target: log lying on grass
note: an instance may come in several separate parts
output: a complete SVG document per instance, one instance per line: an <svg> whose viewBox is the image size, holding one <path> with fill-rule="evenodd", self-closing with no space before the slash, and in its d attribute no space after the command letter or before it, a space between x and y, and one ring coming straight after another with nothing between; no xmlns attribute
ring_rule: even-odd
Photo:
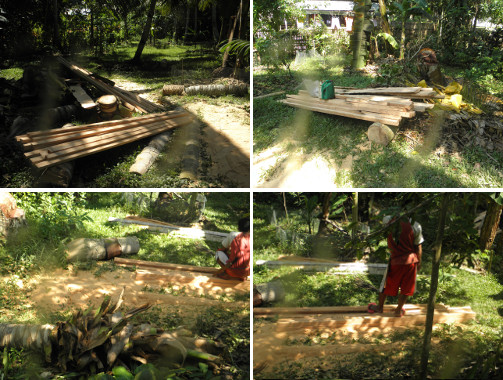
<svg viewBox="0 0 503 380"><path fill-rule="evenodd" d="M70 242L67 247L67 258L69 262L96 260L108 260L120 255L129 255L138 253L140 247L138 237L123 237L125 238L107 239L92 239L84 238L76 239Z"/></svg>
<svg viewBox="0 0 503 380"><path fill-rule="evenodd" d="M41 169L73 160L120 146L182 126L190 124L193 120L191 115L186 112L168 112L164 113L98 123L53 130L32 132L16 137L17 141L22 144L25 151L25 155L37 169Z"/></svg>
<svg viewBox="0 0 503 380"><path fill-rule="evenodd" d="M160 269L181 271L196 272L211 274L215 274L218 270L217 268L209 267L202 267L189 265L177 264L158 262L153 262L141 260L127 259L119 257L114 258L114 264L125 267L134 267L152 269Z"/></svg>
<svg viewBox="0 0 503 380"><path fill-rule="evenodd" d="M151 140L148 146L143 149L141 153L137 156L134 164L130 167L129 172L134 173L141 175L145 174L150 168L153 164L164 148L164 147L171 139L173 131L169 131L164 133L157 136Z"/></svg>
<svg viewBox="0 0 503 380"><path fill-rule="evenodd" d="M367 272L371 274L375 274L380 275L384 274L387 264L379 263L367 263L369 264L354 262L338 262L306 261L300 260L296 261L290 260L257 260L254 265L264 265L270 267L292 266L301 268L307 270L330 270L330 272L345 273L349 274L354 273L360 273Z"/></svg>

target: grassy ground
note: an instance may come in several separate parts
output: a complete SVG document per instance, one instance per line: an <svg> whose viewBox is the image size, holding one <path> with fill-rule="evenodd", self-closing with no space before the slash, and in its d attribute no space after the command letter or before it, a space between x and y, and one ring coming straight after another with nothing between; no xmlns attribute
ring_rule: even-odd
<svg viewBox="0 0 503 380"><path fill-rule="evenodd" d="M493 159L489 158L484 149L476 147L465 147L457 154L438 154L436 147L442 144L438 136L440 124L435 115L424 114L405 121L393 142L385 147L369 146L366 134L370 122L300 110L278 102L284 95L254 100L254 156L276 146L279 152L289 156L299 154L306 156L318 154L339 167L344 167L343 161L350 159L352 163L351 170L337 170L334 186L341 187L381 188L388 187L500 187L503 183L503 153L496 151L491 153ZM336 86L365 87L378 84L382 85L399 84L392 81L392 75L386 71L391 68L386 67L369 72L357 72L345 70L349 59L334 57L323 61L309 60L298 66L292 65L291 75L285 69L269 70L260 66L254 70L254 96L282 90L289 94L297 93L302 80L333 80ZM271 180L279 173L283 160L277 160L276 164L261 174L262 180ZM459 70L446 70L452 74L460 74Z"/></svg>
<svg viewBox="0 0 503 380"><path fill-rule="evenodd" d="M233 79L213 77L212 72L221 65L220 52L200 46L165 46L160 48L147 45L142 55L142 63L139 67L130 62L135 53L137 41L134 41L127 45L115 48L100 58L90 54L82 54L69 58L90 71L114 81L120 87L136 92L152 101L161 103L169 110L195 102L204 102L221 107L222 112L236 107L249 113L249 99L245 97L225 96L217 98L202 95L190 96L162 96L161 91L164 84L200 85L218 83L232 83ZM204 144L200 146L201 163L199 178L196 182L179 178L184 144L184 136L182 130L175 130L173 138L150 171L141 177L128 171L142 149L148 144L150 138L77 160L71 187L100 187L104 188L129 187L133 188L192 187L225 187L220 178L214 178L208 174L205 160L211 160L206 156ZM0 166L0 172L4 172L0 179L0 186L20 188L34 187L38 176L31 171L18 147L0 147L0 155L5 155L5 160ZM24 66L38 62L17 62L12 67L0 71L0 78L18 79L22 78ZM77 124L85 123L87 120L73 120Z"/></svg>
<svg viewBox="0 0 503 380"><path fill-rule="evenodd" d="M30 293L37 288L29 282L40 274L47 275L59 268L66 268L76 273L82 271L89 273L90 281L112 271L118 277L123 270L108 262L67 265L64 254L64 245L72 239L80 237L97 238L128 236L137 236L140 242L140 252L131 258L195 265L215 266L213 255L208 253L217 249L220 243L177 237L170 234L150 233L132 225L122 225L107 222L109 216L123 217L127 214L136 213L149 217L153 212L149 205L150 193L123 193L28 193L22 196L14 194L18 201L18 206L26 209L28 225L0 246L0 311L0 323L31 323L35 324L54 323L66 318L75 311L66 305L49 313L39 311L30 298ZM241 309L233 304L237 301L247 303L248 296L214 298L222 301L221 305L198 309L191 317L194 321L193 332L197 335L224 341L228 348L224 350L224 365L221 369L222 377L248 378L249 364L249 310L247 306ZM249 193L217 193L207 194L207 202L201 226L211 230L225 232L235 231L238 219L249 213ZM23 350L6 350L4 356L9 364L0 365L0 377L19 379L31 378L30 373L41 373L41 363ZM171 329L187 324L174 306L169 312L156 306L139 316L139 323L151 322L163 329ZM185 292L167 291L161 292L177 296L192 296ZM189 378L195 371L187 371L181 378ZM144 291L157 293L158 289L145 287Z"/></svg>
<svg viewBox="0 0 503 380"><path fill-rule="evenodd" d="M433 334L433 346L430 356L429 375L434 378L488 378L501 376L501 334L503 330L503 283L501 274L475 274L453 267L449 262L450 252L443 251L444 259L440 274L437 302L452 306L470 306L477 314L476 320L462 325L442 324L437 326ZM318 345L359 343L366 344L404 343L403 348L392 353L370 354L364 353L283 363L256 374L256 378L311 378L315 379L338 378L416 378L419 374L419 361L422 343L422 332L419 328L347 341L342 331L335 331L332 335L313 332L295 340L285 340L287 345ZM377 301L377 292L382 276L364 274L346 275L330 275L326 273L308 272L289 267L270 269L262 265L254 265L254 283L258 284L273 281L280 281L286 290L285 300L268 306L360 306ZM300 257L313 254L313 243L306 245L280 242L276 234L276 227L269 223L271 206L257 203L254 207L254 260L273 260L285 254L294 254ZM417 279L416 293L409 299L410 303L423 304L427 302L430 289L431 257L428 249L424 254L424 262ZM301 224L297 210L290 206L288 224L298 231L305 229ZM387 303L397 303L397 297L388 297ZM285 219L278 217L279 224L285 228ZM278 202L276 210L282 208Z"/></svg>

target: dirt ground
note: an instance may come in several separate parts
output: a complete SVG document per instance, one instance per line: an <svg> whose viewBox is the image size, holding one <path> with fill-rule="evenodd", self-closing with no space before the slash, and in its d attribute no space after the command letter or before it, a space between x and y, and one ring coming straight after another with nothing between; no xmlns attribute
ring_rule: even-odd
<svg viewBox="0 0 503 380"><path fill-rule="evenodd" d="M199 101L194 103L186 104L184 108L196 114L204 124L202 130L202 138L207 148L208 154L211 159L211 165L209 168L209 176L221 178L224 183L233 183L238 187L250 187L250 119L249 114L242 108L230 105L211 105L204 101Z"/></svg>
<svg viewBox="0 0 503 380"><path fill-rule="evenodd" d="M104 271L97 277L90 271L78 270L70 268L69 270L59 269L53 270L49 273L39 274L31 279L27 287L32 289L28 296L29 306L43 314L53 312L71 309L85 308L92 304L96 306L101 303L105 295L109 295L116 299L124 288L124 309L131 309L146 303L157 306L169 312L175 308L180 315L189 319L193 319L207 308L222 305L241 308L246 307L247 302L241 301L228 302L223 298L204 296L190 288L187 284L178 287L173 283L168 289L164 286L154 282L137 280L135 273L122 268L112 271ZM169 290L175 294L166 294ZM163 293L163 287L168 290Z"/></svg>
<svg viewBox="0 0 503 380"><path fill-rule="evenodd" d="M209 167L209 175L213 178L219 178L224 184L248 188L250 184L250 113L241 107L227 104L210 104L206 101L200 100L192 103L185 104L184 108L192 113L203 123L201 139L206 147L207 152L211 160ZM124 89L134 92L151 101L157 103L160 96L150 91L143 85L124 80L116 80L116 85Z"/></svg>

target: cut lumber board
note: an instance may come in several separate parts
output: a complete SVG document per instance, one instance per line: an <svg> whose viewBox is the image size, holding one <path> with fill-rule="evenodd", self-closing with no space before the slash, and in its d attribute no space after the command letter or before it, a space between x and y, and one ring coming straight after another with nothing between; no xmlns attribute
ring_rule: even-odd
<svg viewBox="0 0 503 380"><path fill-rule="evenodd" d="M190 118L183 118L174 123L169 120L164 121L163 125L159 124L153 124L147 129L143 128L135 129L125 132L117 139L116 134L109 134L102 136L95 137L91 143L84 139L84 144L79 144L79 140L74 144L65 143L30 152L28 152L30 160L34 166L40 169L52 166L96 153L111 149L120 146L181 126L189 124L193 120ZM35 156L34 152L38 153Z"/></svg>
<svg viewBox="0 0 503 380"><path fill-rule="evenodd" d="M332 314L341 314L368 313L368 306L335 306L333 307L288 307L254 308L253 311L254 316L286 315L309 315ZM405 304L404 308L406 312L419 311L425 313L427 309L427 304ZM384 313L391 313L396 309L397 305L384 305ZM438 311L450 311L449 307L442 304L438 304L434 307Z"/></svg>
<svg viewBox="0 0 503 380"><path fill-rule="evenodd" d="M147 227L152 230L168 233L175 232L181 236L191 238L204 239L221 242L228 234L226 233L212 231L202 230L192 228L182 227L171 225L165 225L158 223L132 219L122 219L113 217L109 217L108 222L116 222L124 224L135 224Z"/></svg>
<svg viewBox="0 0 503 380"><path fill-rule="evenodd" d="M257 260L254 265L265 265L269 267L294 266L306 269L314 269L312 270L320 269L324 270L332 268L343 272L368 272L371 274L384 274L385 269L387 268L387 264L381 263L356 263L334 262L303 261L284 260Z"/></svg>
<svg viewBox="0 0 503 380"><path fill-rule="evenodd" d="M77 85L72 85L68 86L71 92L75 98L81 105L82 108L86 109L90 109L96 107L96 103L93 100L78 83Z"/></svg>
<svg viewBox="0 0 503 380"><path fill-rule="evenodd" d="M286 99L279 101L285 104L295 107L318 112L323 113L346 117L359 119L367 121L378 122L385 124L396 126L400 125L401 118L391 117L386 117L381 114L369 112L365 112L356 110L352 111L344 110L340 109L340 110L329 109L316 105L310 104L304 101Z"/></svg>
<svg viewBox="0 0 503 380"><path fill-rule="evenodd" d="M104 82L90 72L68 61L59 55L57 59L61 64L67 68L73 73L91 84L107 94L113 94L123 101L125 105L130 104L134 106L138 111L144 113L162 111L162 107L143 98L138 95Z"/></svg>
<svg viewBox="0 0 503 380"><path fill-rule="evenodd" d="M188 275L176 273L165 273L152 270L142 269L136 271L135 280L145 283L156 283L160 284L169 283L171 287L175 284L179 286L197 290L203 293L227 293L231 292L248 293L250 292L250 281L225 280L200 273L197 275Z"/></svg>
<svg viewBox="0 0 503 380"><path fill-rule="evenodd" d="M285 91L276 91L278 92L273 92L271 93L258 96L257 96L253 98L254 100L259 99L275 96L281 95L285 93Z"/></svg>
<svg viewBox="0 0 503 380"><path fill-rule="evenodd" d="M367 111L382 114L383 116L404 117L410 118L415 116L415 112L407 110L402 106L388 105L384 106L381 104L377 104L364 101L351 101L351 99L330 99L326 100L299 95L287 95L287 99L290 99L308 102L310 104L316 104L322 107L326 107L330 109L351 111L355 110L362 111Z"/></svg>
<svg viewBox="0 0 503 380"><path fill-rule="evenodd" d="M424 88L418 87L385 87L383 88L372 88L350 89L334 89L337 94L339 92L347 94L393 94L391 95L400 94L408 94L406 95L418 93Z"/></svg>
<svg viewBox="0 0 503 380"><path fill-rule="evenodd" d="M127 267L151 268L182 271L195 272L207 273L212 274L217 272L219 268L207 267L201 267L189 265L177 264L158 262L153 262L141 260L127 259L119 257L115 257L113 262L117 265Z"/></svg>

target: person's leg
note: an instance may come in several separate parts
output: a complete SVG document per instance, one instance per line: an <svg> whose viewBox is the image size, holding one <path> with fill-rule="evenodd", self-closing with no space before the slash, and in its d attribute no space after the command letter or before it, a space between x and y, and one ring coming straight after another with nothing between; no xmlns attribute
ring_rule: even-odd
<svg viewBox="0 0 503 380"><path fill-rule="evenodd" d="M400 292L398 299L398 305L394 312L395 316L397 316L397 317L401 316L401 312L406 301L408 297L408 296L401 293Z"/></svg>
<svg viewBox="0 0 503 380"><path fill-rule="evenodd" d="M383 291L379 294L378 305L372 304L368 307L375 312L380 313L384 312L383 311L383 307L386 300L386 293L385 295Z"/></svg>

